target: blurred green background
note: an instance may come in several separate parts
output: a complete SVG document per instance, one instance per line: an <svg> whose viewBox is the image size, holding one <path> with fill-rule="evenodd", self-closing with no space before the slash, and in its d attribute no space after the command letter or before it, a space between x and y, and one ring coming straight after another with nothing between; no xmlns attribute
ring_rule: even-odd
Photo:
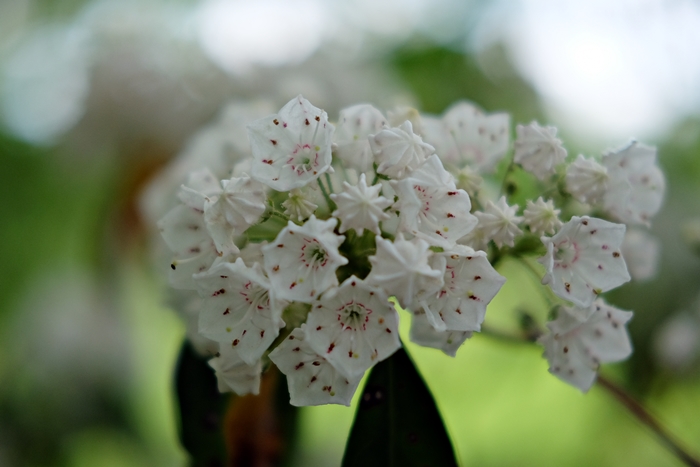
<svg viewBox="0 0 700 467"><path fill-rule="evenodd" d="M619 307L636 311L629 328L636 351L630 360L601 370L644 402L694 453L700 453L700 233L690 228L700 212L700 58L684 54L699 47L700 12L693 2L622 2L614 8L603 2L538 9L536 2L379 2L289 2L309 23L288 25L284 2L266 1L261 16L302 44L284 51L254 36L216 36L233 42L214 49L206 33L222 26L205 18L253 3L217 1L147 2L4 0L0 7L0 78L3 124L0 137L0 466L185 466L187 456L179 445L172 374L186 327L164 303L164 279L154 272L150 248L154 226L139 212L139 195L152 176L230 99L268 98L279 104L301 91L335 118L342 106L369 99L384 108L406 103L436 114L458 99L470 99L489 111L510 111L514 123L554 123L570 154L596 154L633 136L658 147L660 162L667 176L667 199L651 230L663 245L661 263L654 281L627 284L607 297ZM453 358L408 343L408 319L402 321L403 340L436 398L463 466L581 465L640 466L681 465L634 419L598 386L585 395L549 375L539 347L475 335ZM354 408L325 406L302 409L294 466L338 466ZM542 324L547 314L535 279L518 263L504 262L498 270L509 279L488 312L486 323L505 331L517 329L518 311L526 311ZM561 48L543 49L535 34L549 35L547 44ZM323 36L308 35L319 24L329 25ZM648 31L646 41L636 41L636 29Z"/></svg>

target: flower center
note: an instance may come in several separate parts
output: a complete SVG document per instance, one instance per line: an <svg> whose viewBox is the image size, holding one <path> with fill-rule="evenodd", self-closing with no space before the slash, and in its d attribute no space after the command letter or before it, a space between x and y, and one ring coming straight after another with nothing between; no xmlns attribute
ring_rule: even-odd
<svg viewBox="0 0 700 467"><path fill-rule="evenodd" d="M328 258L328 252L314 239L307 241L302 247L302 254L301 261L308 267L318 268L323 267L327 264Z"/></svg>
<svg viewBox="0 0 700 467"><path fill-rule="evenodd" d="M369 319L368 314L372 313L359 303L353 302L346 305L340 310L343 329L347 329L356 330L360 329L365 330L365 324Z"/></svg>

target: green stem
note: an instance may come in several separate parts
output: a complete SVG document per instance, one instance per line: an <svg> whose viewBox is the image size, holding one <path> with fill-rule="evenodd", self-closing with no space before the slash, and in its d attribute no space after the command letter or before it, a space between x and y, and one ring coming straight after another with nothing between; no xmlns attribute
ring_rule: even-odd
<svg viewBox="0 0 700 467"><path fill-rule="evenodd" d="M337 207L330 197L327 191L320 178L317 178L317 181L323 195L327 203L329 209L331 213L336 210Z"/></svg>

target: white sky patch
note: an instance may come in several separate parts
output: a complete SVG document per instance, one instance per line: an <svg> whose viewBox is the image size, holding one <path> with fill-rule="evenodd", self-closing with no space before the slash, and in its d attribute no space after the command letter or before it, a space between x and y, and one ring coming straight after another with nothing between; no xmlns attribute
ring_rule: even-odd
<svg viewBox="0 0 700 467"><path fill-rule="evenodd" d="M700 92L700 4L687 0L668 2L662 0L620 1L591 0L586 2L574 1L547 2L543 1L521 1L518 8L498 9L501 22L499 34L489 33L491 39L504 38L519 69L541 94L557 118L564 118L574 131L586 135L598 135L603 138L651 137L662 133L678 118L697 111Z"/></svg>
<svg viewBox="0 0 700 467"><path fill-rule="evenodd" d="M320 45L326 33L327 13L323 3L318 0L259 0L255 1L235 0L209 0L203 3L198 13L198 32L199 40L206 54L216 63L224 69L232 73L239 74L246 72L253 65L279 66L289 63L298 63L311 55Z"/></svg>

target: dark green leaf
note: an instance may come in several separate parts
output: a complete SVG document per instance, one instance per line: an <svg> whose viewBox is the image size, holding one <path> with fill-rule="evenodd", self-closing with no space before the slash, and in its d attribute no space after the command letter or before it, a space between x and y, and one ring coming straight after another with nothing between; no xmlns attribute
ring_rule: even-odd
<svg viewBox="0 0 700 467"><path fill-rule="evenodd" d="M432 396L406 351L402 347L391 357L375 366L372 370L363 391L360 403L346 447L342 467L386 467L390 466L401 467L448 467L457 465L450 440Z"/></svg>
<svg viewBox="0 0 700 467"><path fill-rule="evenodd" d="M191 467L213 467L226 465L226 452L222 426L229 396L218 392L216 376L205 359L196 354L189 342L185 342L181 351L176 372L176 384L180 417L179 435L182 444L191 456Z"/></svg>

